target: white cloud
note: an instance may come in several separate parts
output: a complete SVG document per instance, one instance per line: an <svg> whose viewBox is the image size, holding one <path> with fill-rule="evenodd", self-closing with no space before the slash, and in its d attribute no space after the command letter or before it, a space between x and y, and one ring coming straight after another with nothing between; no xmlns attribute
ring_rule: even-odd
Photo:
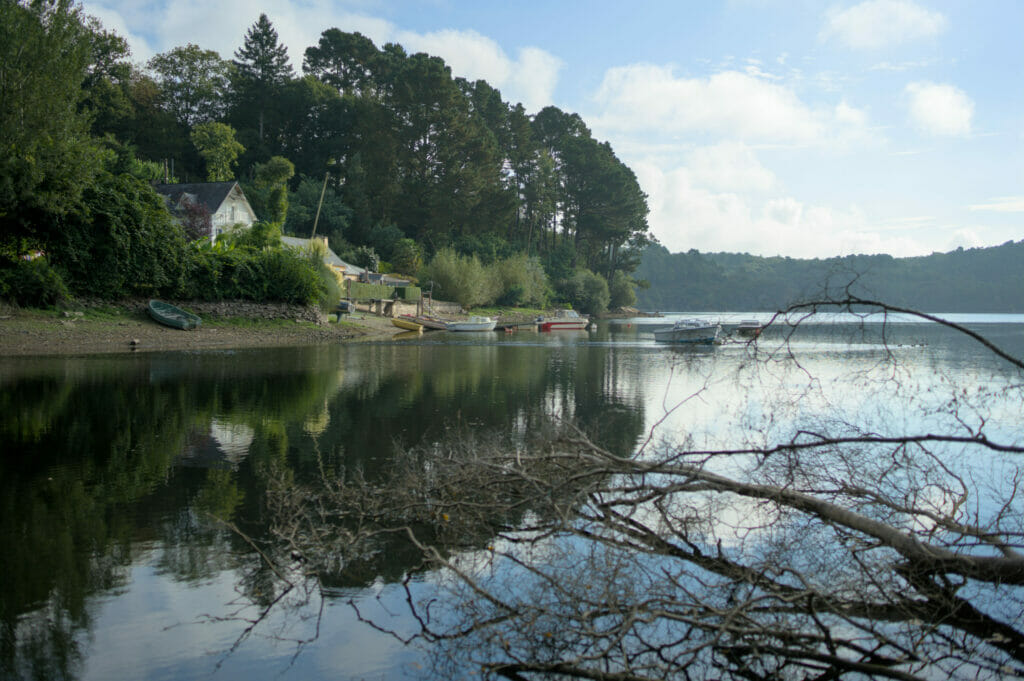
<svg viewBox="0 0 1024 681"><path fill-rule="evenodd" d="M692 248L705 252L742 252L764 256L784 255L797 258L824 258L842 255L886 253L899 257L925 255L936 250L935 231L931 218L912 218L907 225L900 222L880 223L870 220L857 205L838 207L817 204L779 193L779 183L773 178L768 192L752 192L739 181L733 190L705 183L710 179L696 163L707 155L730 155L716 147L692 152L688 158L691 164L665 169L663 163L647 160L632 163L642 187L649 196L651 230L660 242L672 252L684 252ZM947 239L949 249L983 243L976 235L958 232Z"/></svg>
<svg viewBox="0 0 1024 681"><path fill-rule="evenodd" d="M971 211L986 211L1008 213L1024 212L1024 196L1014 196L1012 197L1002 197L994 198L984 203L969 206Z"/></svg>
<svg viewBox="0 0 1024 681"><path fill-rule="evenodd" d="M744 144L736 142L725 142L713 146L696 148L687 155L686 165L691 179L694 184L716 192L748 192L763 193L775 189L778 183L775 175L761 164L750 147Z"/></svg>
<svg viewBox="0 0 1024 681"><path fill-rule="evenodd" d="M899 256L929 254L934 248L911 236L904 230L892 230L870 224L858 207L852 206L841 209L804 202L789 196L762 198L731 191L717 191L699 185L699 176L686 166L665 170L651 162L633 163L642 187L649 195L650 214L649 221L654 235L672 252L686 251L693 247L705 252L744 252L765 256L784 255L800 258L828 257L856 253L888 253Z"/></svg>
<svg viewBox="0 0 1024 681"><path fill-rule="evenodd" d="M963 91L951 85L926 82L915 82L907 85L904 91L909 101L908 110L911 123L920 130L932 135L961 136L970 134L974 103Z"/></svg>
<svg viewBox="0 0 1024 681"><path fill-rule="evenodd" d="M835 38L850 48L859 49L878 49L901 44L913 40L937 35L946 29L948 22L944 14L926 9L910 0L868 0L843 10L835 10L829 13L820 37L824 40Z"/></svg>
<svg viewBox="0 0 1024 681"><path fill-rule="evenodd" d="M814 109L805 104L791 89L760 77L736 71L720 72L705 78L676 78L671 66L636 64L608 69L595 97L601 112L587 118L594 121L594 127L623 132L638 132L656 130L662 135L685 134L707 134L757 143L788 144L806 144L820 142L837 135L840 128L857 122L851 114L856 110L844 103L842 110Z"/></svg>
<svg viewBox="0 0 1024 681"><path fill-rule="evenodd" d="M446 30L427 34L401 32L396 39L410 52L423 52L442 57L452 69L453 74L472 80L482 79L501 91L506 101L523 103L528 112L534 113L552 102L554 89L562 62L551 54L538 48L522 48L517 59L511 59L495 41L473 31Z"/></svg>

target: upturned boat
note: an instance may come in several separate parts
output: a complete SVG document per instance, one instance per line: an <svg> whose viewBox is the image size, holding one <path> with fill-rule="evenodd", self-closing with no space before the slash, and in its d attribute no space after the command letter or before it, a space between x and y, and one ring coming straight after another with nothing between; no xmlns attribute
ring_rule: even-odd
<svg viewBox="0 0 1024 681"><path fill-rule="evenodd" d="M423 326L412 319L407 317L400 316L391 318L392 325L405 330L419 333L423 332L424 328Z"/></svg>

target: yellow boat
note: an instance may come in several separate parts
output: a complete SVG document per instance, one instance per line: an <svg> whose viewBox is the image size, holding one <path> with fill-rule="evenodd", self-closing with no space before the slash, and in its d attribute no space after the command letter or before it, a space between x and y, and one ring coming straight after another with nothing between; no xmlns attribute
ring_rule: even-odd
<svg viewBox="0 0 1024 681"><path fill-rule="evenodd" d="M422 325L403 317L395 317L391 318L392 324L397 327L409 331L422 332L424 327Z"/></svg>

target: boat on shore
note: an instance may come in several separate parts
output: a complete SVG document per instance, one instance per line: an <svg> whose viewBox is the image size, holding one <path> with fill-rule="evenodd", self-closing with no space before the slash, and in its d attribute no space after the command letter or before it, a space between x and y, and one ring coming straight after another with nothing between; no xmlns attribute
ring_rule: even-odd
<svg viewBox="0 0 1024 681"><path fill-rule="evenodd" d="M497 319L483 316L472 316L465 320L449 321L446 326L447 331L463 332L493 331L497 324Z"/></svg>
<svg viewBox="0 0 1024 681"><path fill-rule="evenodd" d="M201 324L201 318L198 316L181 309L169 303L154 299L149 301L148 306L148 314L156 321L167 326L183 330L189 330L198 328Z"/></svg>
<svg viewBox="0 0 1024 681"><path fill-rule="evenodd" d="M587 328L591 320L587 317L579 315L575 310L567 309L558 309L553 317L548 317L542 316L537 319L538 330L543 331L570 330L583 330Z"/></svg>
<svg viewBox="0 0 1024 681"><path fill-rule="evenodd" d="M423 333L424 327L412 319L399 316L391 318L391 321L394 326L407 331L419 333Z"/></svg>
<svg viewBox="0 0 1024 681"><path fill-rule="evenodd" d="M721 330L721 323L691 318L677 321L672 327L665 329L660 329L653 332L656 341L671 343L714 344Z"/></svg>

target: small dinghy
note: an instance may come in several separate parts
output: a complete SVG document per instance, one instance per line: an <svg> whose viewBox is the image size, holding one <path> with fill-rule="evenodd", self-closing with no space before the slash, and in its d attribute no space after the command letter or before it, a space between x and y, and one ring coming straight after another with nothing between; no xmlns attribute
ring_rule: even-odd
<svg viewBox="0 0 1024 681"><path fill-rule="evenodd" d="M198 328L201 324L201 318L195 315L163 301L155 300L150 300L148 306L149 315L155 320L160 323L170 327L185 330Z"/></svg>

